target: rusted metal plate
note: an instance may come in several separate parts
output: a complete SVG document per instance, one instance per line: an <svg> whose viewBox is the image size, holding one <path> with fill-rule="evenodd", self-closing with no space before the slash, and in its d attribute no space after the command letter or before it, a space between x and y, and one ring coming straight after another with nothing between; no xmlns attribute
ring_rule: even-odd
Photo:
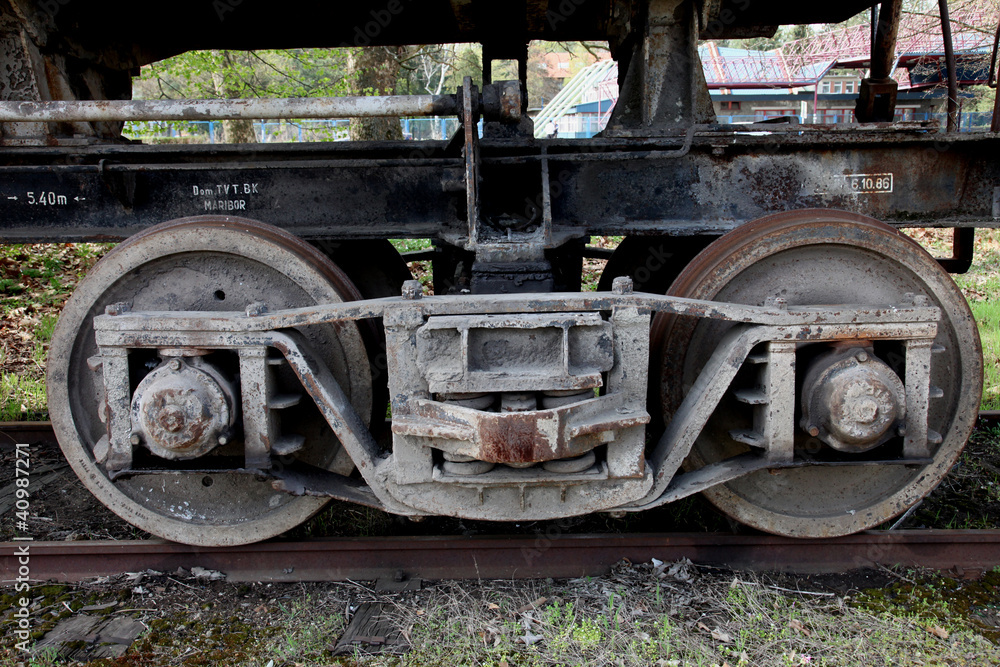
<svg viewBox="0 0 1000 667"><path fill-rule="evenodd" d="M432 401L418 400L410 405L411 414L396 417L393 427L393 433L430 438L434 446L453 453L484 461L524 463L546 461L578 456L603 443L600 434L643 425L649 421L649 414L635 407L626 407L620 397L603 397L555 409L499 413L460 408Z"/></svg>
<svg viewBox="0 0 1000 667"><path fill-rule="evenodd" d="M310 581L371 580L396 576L401 571L410 577L430 579L574 577L602 575L623 558L640 563L655 558L666 561L688 558L699 564L745 569L809 573L838 572L884 564L940 569L989 570L1000 565L1000 530L871 531L835 539L795 539L764 535L695 534L637 534L498 537L333 538L300 543L270 542L242 547L202 548L155 540L143 541L30 542L31 580L75 581L150 568L161 572L197 566L225 572L229 581ZM0 578L11 581L17 577L17 551L24 543L0 543Z"/></svg>

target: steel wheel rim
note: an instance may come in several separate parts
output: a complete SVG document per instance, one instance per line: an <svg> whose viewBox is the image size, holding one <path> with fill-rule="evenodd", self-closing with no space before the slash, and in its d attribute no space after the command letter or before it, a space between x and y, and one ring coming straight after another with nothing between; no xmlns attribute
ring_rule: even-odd
<svg viewBox="0 0 1000 667"><path fill-rule="evenodd" d="M917 471L895 466L859 474L869 468L784 470L774 474L764 471L712 488L704 494L718 508L743 523L776 534L805 537L819 537L847 534L875 526L905 510L932 490L956 461L973 427L982 387L982 355L976 326L964 297L948 276L918 244L892 228L865 216L836 211L809 210L771 215L728 234L696 258L671 286L671 295L744 302L762 301L767 296L784 296L790 304L807 304L804 293L823 296L813 303L850 303L850 284L834 285L839 280L854 277L854 295L866 289L862 302L898 301L904 291L926 293L944 312L937 339L948 351L935 357L931 383L945 389L945 398L932 402L930 427L945 436L931 463ZM689 382L705 359L699 360L726 325L662 316L653 321L654 348L660 353L653 371L660 373L661 402L665 415L677 408L683 390L677 386ZM734 444L721 444L721 426L712 435L700 437L684 466L691 469L743 450ZM785 284L785 294L771 294L758 283L771 272L770 287ZM836 274L820 282L824 270Z"/></svg>
<svg viewBox="0 0 1000 667"><path fill-rule="evenodd" d="M161 537L190 544L219 546L249 543L277 535L308 519L327 503L327 499L287 496L248 476L216 476L211 489L199 489L192 479L168 488L167 480L144 475L111 483L93 459L92 448L104 427L96 415L95 397L89 386L101 384L100 374L85 370L86 357L96 352L90 321L109 302L128 300L139 310L167 303L166 309L242 310L251 294L266 294L272 308L356 299L360 297L350 281L319 252L295 237L269 225L239 218L208 216L167 222L149 229L119 245L93 268L63 309L53 338L48 373L51 419L62 451L82 482L106 506L132 524ZM356 326L328 326L306 331L313 344L327 360L358 413L365 417L371 412L372 390L364 344ZM314 438L301 457L304 461L346 474L353 468L349 458L332 437L325 445ZM180 285L183 290L207 273L226 287L206 283L207 295L196 292L188 300L169 291ZM214 290L228 292L228 304L219 303Z"/></svg>

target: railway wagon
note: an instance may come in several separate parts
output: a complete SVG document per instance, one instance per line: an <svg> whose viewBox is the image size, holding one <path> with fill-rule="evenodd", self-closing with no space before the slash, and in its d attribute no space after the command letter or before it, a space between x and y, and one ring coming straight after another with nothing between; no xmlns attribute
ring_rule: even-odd
<svg viewBox="0 0 1000 667"><path fill-rule="evenodd" d="M0 240L7 242L123 241L89 272L63 310L50 348L48 407L63 452L86 487L115 513L152 534L195 545L230 545L266 539L305 521L334 497L409 516L438 515L513 521L644 510L699 492L738 522L772 533L805 537L842 535L875 526L909 508L933 489L956 460L974 425L982 386L982 354L975 321L949 274L969 267L974 230L1000 221L1000 141L996 132L969 135L916 123L893 123L896 83L890 78L901 0L810 3L770 0L366 0L349 3L302 2L293 15L260 0L178 0L167 5L83 0L0 0ZM131 100L131 76L139 66L189 50L454 43L482 43L484 80L444 95L272 100ZM778 25L841 21L868 8L874 20L869 76L860 84L855 125L718 124L697 53L698 39L771 35ZM312 118L455 115L460 130L447 141L143 146L121 138L123 121L156 119ZM526 43L531 40L607 40L619 67L620 96L605 130L590 140L534 139L527 114ZM387 238L433 238L433 295L425 294ZM590 235L622 235L595 292L580 291L581 265ZM954 228L955 257L937 261L897 230L903 226ZM490 64L498 59L518 61L519 81L492 81Z"/></svg>

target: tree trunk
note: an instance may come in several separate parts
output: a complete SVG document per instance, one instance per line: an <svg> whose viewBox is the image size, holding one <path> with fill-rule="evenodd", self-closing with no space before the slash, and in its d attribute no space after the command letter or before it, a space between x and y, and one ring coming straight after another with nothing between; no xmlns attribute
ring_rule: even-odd
<svg viewBox="0 0 1000 667"><path fill-rule="evenodd" d="M348 77L350 82L352 95L393 95L400 68L400 58L405 52L405 47L386 47L377 46L353 48L349 56ZM395 117L389 118L351 118L350 140L398 140L403 138L399 119Z"/></svg>
<svg viewBox="0 0 1000 667"><path fill-rule="evenodd" d="M212 80L218 97L228 99L242 98L240 87L236 79L237 75L227 52L223 52L223 61L224 71L216 71L212 73ZM253 143L257 142L252 120L248 119L223 120L221 143Z"/></svg>

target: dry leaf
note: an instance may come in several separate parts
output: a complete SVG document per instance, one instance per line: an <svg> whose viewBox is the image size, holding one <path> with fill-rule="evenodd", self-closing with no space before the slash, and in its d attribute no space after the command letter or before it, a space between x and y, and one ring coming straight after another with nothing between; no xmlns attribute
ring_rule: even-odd
<svg viewBox="0 0 1000 667"><path fill-rule="evenodd" d="M535 600L519 608L515 613L520 614L530 611L538 607L547 602L547 597L540 597Z"/></svg>
<svg viewBox="0 0 1000 667"><path fill-rule="evenodd" d="M487 608L491 610L496 610L500 608L498 604L493 603L488 603Z"/></svg>
<svg viewBox="0 0 1000 667"><path fill-rule="evenodd" d="M414 611L415 615L420 616L424 615L425 611L421 609Z"/></svg>
<svg viewBox="0 0 1000 667"><path fill-rule="evenodd" d="M697 628L704 631L709 632L711 631L709 627L705 624L704 623L699 621L697 624Z"/></svg>
<svg viewBox="0 0 1000 667"><path fill-rule="evenodd" d="M716 630L711 632L712 638L720 642L725 643L729 643L732 641L730 635L720 630Z"/></svg>
<svg viewBox="0 0 1000 667"><path fill-rule="evenodd" d="M808 637L811 637L811 631L807 628L799 621L797 619L793 619L789 621L788 626L792 629L797 631L803 634Z"/></svg>
<svg viewBox="0 0 1000 667"><path fill-rule="evenodd" d="M543 638L543 635L536 635L527 630L525 635L519 638L526 646L531 646L536 643L540 642Z"/></svg>
<svg viewBox="0 0 1000 667"><path fill-rule="evenodd" d="M929 626L924 629L933 635L942 639L949 639L950 633L946 630L938 626Z"/></svg>

